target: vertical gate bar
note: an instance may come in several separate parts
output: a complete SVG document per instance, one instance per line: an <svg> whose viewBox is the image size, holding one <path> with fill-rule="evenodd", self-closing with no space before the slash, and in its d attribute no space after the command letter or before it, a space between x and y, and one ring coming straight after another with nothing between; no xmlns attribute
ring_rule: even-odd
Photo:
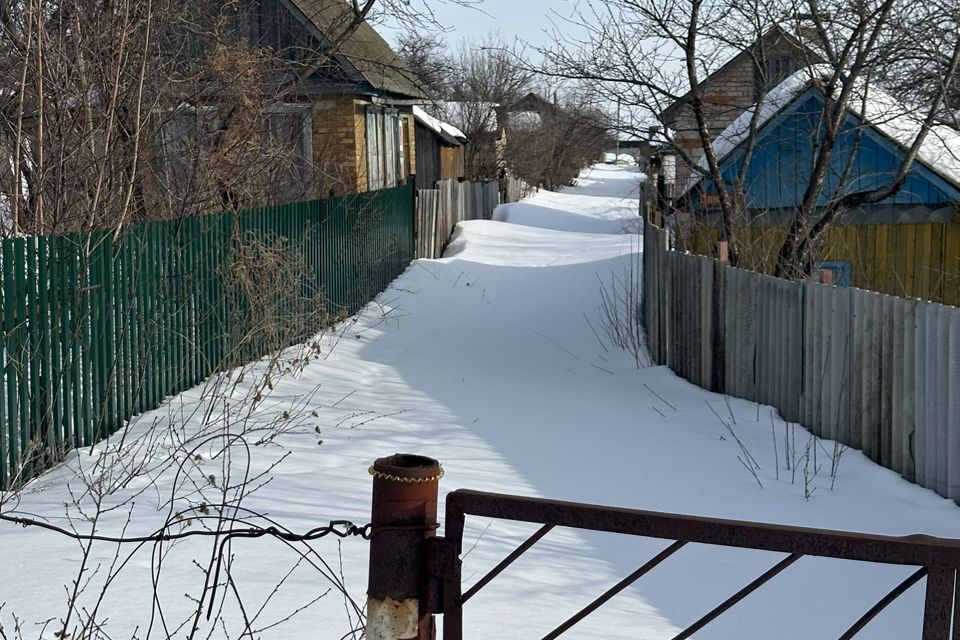
<svg viewBox="0 0 960 640"><path fill-rule="evenodd" d="M463 640L463 628L461 560L463 535L465 523L465 513L456 500L456 494L452 493L447 495L445 510L444 536L446 540L454 549L455 560L444 581L443 598L443 640Z"/></svg>
<svg viewBox="0 0 960 640"><path fill-rule="evenodd" d="M949 640L951 628L951 616L954 599L955 575L955 569L939 566L927 567L927 579L924 608L922 640Z"/></svg>

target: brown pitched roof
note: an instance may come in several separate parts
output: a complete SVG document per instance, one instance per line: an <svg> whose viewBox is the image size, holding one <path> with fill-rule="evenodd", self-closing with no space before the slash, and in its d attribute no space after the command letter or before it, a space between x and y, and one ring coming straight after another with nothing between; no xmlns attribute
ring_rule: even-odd
<svg viewBox="0 0 960 640"><path fill-rule="evenodd" d="M363 21L338 47L337 53L348 61L373 89L405 98L422 99L428 98L418 78L367 21ZM337 41L351 23L354 15L351 7L342 0L289 0L323 35L328 41Z"/></svg>

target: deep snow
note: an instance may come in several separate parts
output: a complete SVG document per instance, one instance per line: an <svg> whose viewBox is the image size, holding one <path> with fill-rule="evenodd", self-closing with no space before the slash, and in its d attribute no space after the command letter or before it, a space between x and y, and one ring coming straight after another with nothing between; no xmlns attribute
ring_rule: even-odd
<svg viewBox="0 0 960 640"><path fill-rule="evenodd" d="M257 474L289 450L290 456L267 474L271 481L244 504L299 532L337 518L368 521L371 460L400 450L440 458L447 472L440 489L468 488L665 511L899 535L923 532L952 538L960 533L960 510L952 503L906 482L852 450L842 456L834 488L829 473L832 442L815 442L821 469L808 485L816 490L807 499L802 469L792 474L784 465L785 430L792 431L800 457L810 437L801 427L787 428L771 408L712 394L687 383L662 366L637 370L631 355L604 351L586 320L597 321L600 283L627 267L640 244L635 234L638 174L634 168L599 165L583 174L580 186L499 208L493 220L461 223L444 259L417 261L353 323L322 339L323 354L298 377L280 381L257 412L260 419L282 414L300 397L308 428L280 437L281 446L253 447L251 467ZM465 606L466 638L540 637L665 547L664 541L556 530ZM804 558L698 634L697 638L835 638L911 569ZM686 547L568 633L575 638L669 638L778 561L780 555L709 547ZM1 524L0 619L9 630L15 614L24 620L23 637L41 636L40 621L64 615L65 587L79 569L78 544L47 532ZM152 605L150 548L144 548L122 569L100 610L111 638L145 637ZM299 556L276 540L235 541L232 575L247 612L256 611ZM158 590L166 620L183 619L203 585L192 558L209 559L210 541L189 540L176 544L166 559ZM464 576L467 587L518 544L537 526L468 518ZM86 450L36 481L15 507L61 523L71 492L83 491L74 470L94 459ZM266 638L338 639L352 626L342 598L331 593L286 623L257 635ZM178 481L167 471L152 484L140 478L107 499L109 505L140 490L128 533L153 531L168 514L157 511ZM313 568L301 564L272 598L255 626L279 620L326 590L329 583ZM311 546L342 575L355 600L363 604L366 575L366 543L323 539ZM866 638L919 638L922 580L863 631ZM128 440L154 421L170 421L185 433L196 428L200 390L192 390L143 418ZM740 449L721 420L727 421L761 467L757 481L738 460ZM213 630L213 637L240 637L243 617L235 604L227 604L228 628ZM104 514L97 530L118 533L126 521L125 510ZM109 562L114 545L95 545L96 558ZM155 621L151 637L164 637L163 626Z"/></svg>

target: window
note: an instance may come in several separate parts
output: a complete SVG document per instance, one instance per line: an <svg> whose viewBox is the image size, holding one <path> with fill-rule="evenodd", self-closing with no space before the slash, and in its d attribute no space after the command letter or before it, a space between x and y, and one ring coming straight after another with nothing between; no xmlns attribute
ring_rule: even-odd
<svg viewBox="0 0 960 640"><path fill-rule="evenodd" d="M764 61L763 68L755 67L754 72L754 97L755 101L759 99L761 92L767 91L781 82L793 73L799 69L798 62L796 58L788 56L782 56L772 55Z"/></svg>
<svg viewBox="0 0 960 640"><path fill-rule="evenodd" d="M366 115L366 143L368 178L368 188L372 191L383 187L382 166L381 129L382 115L377 109L369 108Z"/></svg>
<svg viewBox="0 0 960 640"><path fill-rule="evenodd" d="M160 127L159 136L159 145L160 183L170 204L183 204L196 188L206 166L206 161L216 146L216 135L221 123L215 107L201 107L183 106L173 111L161 114L165 120Z"/></svg>
<svg viewBox="0 0 960 640"><path fill-rule="evenodd" d="M372 190L395 186L406 176L405 147L403 143L404 129L403 116L396 110L372 106L367 108L366 119L366 142L368 181L368 188Z"/></svg>
<svg viewBox="0 0 960 640"><path fill-rule="evenodd" d="M263 137L267 151L275 161L271 163L272 169L269 183L267 187L272 200L279 202L291 202L311 198L313 160L312 151L312 122L310 108L306 105L284 104L269 108L265 115Z"/></svg>

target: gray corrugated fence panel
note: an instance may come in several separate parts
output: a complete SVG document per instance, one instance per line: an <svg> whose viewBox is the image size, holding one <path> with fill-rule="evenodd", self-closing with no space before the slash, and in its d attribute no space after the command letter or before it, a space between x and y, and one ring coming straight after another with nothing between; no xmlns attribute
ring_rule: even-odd
<svg viewBox="0 0 960 640"><path fill-rule="evenodd" d="M924 305L925 337L925 369L924 392L925 403L924 416L924 471L924 486L933 489L937 486L937 435L936 412L935 404L937 400L936 389L937 366L936 359L938 348L937 340L938 336L938 313L932 305Z"/></svg>
<svg viewBox="0 0 960 640"><path fill-rule="evenodd" d="M949 384L946 395L947 426L950 427L947 432L947 491L946 496L956 501L960 501L960 310L951 308L949 316L949 342L946 350L948 355L948 376Z"/></svg>
<svg viewBox="0 0 960 640"><path fill-rule="evenodd" d="M671 336L673 329L670 325L670 308L672 300L670 287L671 277L671 256L670 252L664 250L661 254L660 271L659 275L661 287L660 321L662 346L661 355L662 364L669 366L670 361L670 357ZM662 235L660 240L663 241Z"/></svg>
<svg viewBox="0 0 960 640"><path fill-rule="evenodd" d="M683 262L679 253L669 252L671 280L670 288L672 320L670 325L671 331L671 350L670 354L671 368L682 373L683 369L683 353L682 349L684 336L683 325L685 318L686 304L683 294Z"/></svg>
<svg viewBox="0 0 960 640"><path fill-rule="evenodd" d="M739 331L737 321L737 310L739 306L738 273L736 269L728 267L726 277L726 289L725 324L726 328L725 341L725 393L732 395L738 395L739 385L736 375L738 359L737 350L739 338Z"/></svg>
<svg viewBox="0 0 960 640"><path fill-rule="evenodd" d="M925 411L927 432L926 443L926 469L927 487L936 490L939 485L940 469L938 465L938 451L940 426L939 422L938 397L939 386L940 318L939 310L934 305L929 305L926 310L927 322L927 371L925 397L927 402Z"/></svg>
<svg viewBox="0 0 960 640"><path fill-rule="evenodd" d="M644 281L643 298L645 321L648 349L655 364L661 364L659 357L659 326L658 322L659 298L657 283L659 276L659 269L657 263L657 253L655 239L656 232L652 226L645 222L643 239L644 249L643 259L644 271L643 277Z"/></svg>
<svg viewBox="0 0 960 640"><path fill-rule="evenodd" d="M916 300L904 300L900 303L905 307L903 343L904 347L903 386L903 435L905 452L904 457L904 478L915 482L916 476L915 455L916 391L918 384L916 376L916 354L915 350L916 338L916 317L918 304Z"/></svg>
<svg viewBox="0 0 960 640"><path fill-rule="evenodd" d="M752 321L755 313L753 302L754 298L751 284L746 271L738 270L737 277L739 302L737 312L737 360L738 364L736 373L738 380L737 396L751 400L755 397L753 381L754 347L754 329Z"/></svg>
<svg viewBox="0 0 960 640"><path fill-rule="evenodd" d="M833 288L823 285L817 287L819 303L820 318L818 322L818 328L821 338L821 383L820 387L821 407L818 436L831 439L835 438L834 431L834 420L835 408L832 390L834 384L833 353L834 336L832 332L834 315L833 310L835 299Z"/></svg>
<svg viewBox="0 0 960 640"><path fill-rule="evenodd" d="M936 399L934 404L936 415L936 467L937 471L935 490L942 496L948 496L948 430L951 426L948 420L948 397L950 392L949 377L949 364L950 308L936 303L935 308L938 322L936 360L936 383L935 387Z"/></svg>
<svg viewBox="0 0 960 640"><path fill-rule="evenodd" d="M813 433L819 433L820 388L822 373L822 365L820 361L819 334L817 327L819 321L818 308L818 288L813 282L805 283L806 291L806 340L808 344L807 351L807 366L808 384L805 391L807 395L807 412L804 423Z"/></svg>
<svg viewBox="0 0 960 640"><path fill-rule="evenodd" d="M769 316L770 306L769 302L770 290L768 279L764 276L754 276L752 280L754 297L753 314L755 339L753 353L754 385L754 394L753 401L770 405L769 388L769 332L772 323Z"/></svg>
<svg viewBox="0 0 960 640"><path fill-rule="evenodd" d="M683 303L682 293L678 288L679 272L682 266L675 252L665 252L665 261L668 265L669 280L667 285L669 294L668 321L669 340L668 347L668 365L672 370L681 372L679 348L679 344L682 328L679 323L680 313Z"/></svg>
<svg viewBox="0 0 960 640"><path fill-rule="evenodd" d="M868 308L869 325L866 345L869 351L869 364L863 376L867 387L864 411L867 415L863 433L863 451L872 459L879 462L882 448L882 425L883 359L882 355L883 315L881 297L875 293L865 292Z"/></svg>
<svg viewBox="0 0 960 640"><path fill-rule="evenodd" d="M783 401L782 384L784 377L783 365L786 342L784 330L783 302L779 282L771 277L768 282L770 296L768 304L768 331L769 338L767 344L769 353L765 359L770 370L769 389L770 399L767 403L776 407L782 413Z"/></svg>
<svg viewBox="0 0 960 640"><path fill-rule="evenodd" d="M881 380L882 384L880 414L880 463L887 468L892 468L893 450L893 410L895 355L894 345L895 341L895 317L893 299L887 296L879 296L883 313L883 330L882 341L879 346L881 357Z"/></svg>
<svg viewBox="0 0 960 640"><path fill-rule="evenodd" d="M789 399L784 417L789 421L794 422L800 421L802 408L801 404L803 397L804 354L803 316L804 310L803 302L805 289L803 283L790 283L788 290L788 317L791 343L788 356L790 360L790 375L787 386L787 392Z"/></svg>
<svg viewBox="0 0 960 640"><path fill-rule="evenodd" d="M727 267L726 276L726 301L725 310L726 314L725 321L726 328L725 343L725 386L724 393L732 395L739 395L739 382L738 373L739 355L738 351L739 341L739 335L738 310L740 305L739 286L739 270Z"/></svg>
<svg viewBox="0 0 960 640"><path fill-rule="evenodd" d="M787 295L782 282L775 278L771 278L772 301L774 317L771 330L771 363L774 374L772 381L772 396L776 407L781 414L785 413L785 407L787 406L785 389L788 376L788 363L787 354L789 346L788 324L786 316Z"/></svg>
<svg viewBox="0 0 960 640"><path fill-rule="evenodd" d="M916 483L925 487L929 487L927 463L928 427L926 414L928 386L927 349L927 339L929 328L926 305L918 305L916 309L915 336L915 398L914 402L915 416L914 449L915 453Z"/></svg>
<svg viewBox="0 0 960 640"><path fill-rule="evenodd" d="M678 338L678 351L677 356L679 371L684 379L690 379L689 342L692 331L692 317L695 313L695 305L692 300L694 293L689 275L689 266L690 262L684 254L675 253L678 268L675 277L675 285L678 293L676 300L681 301L677 308L679 325Z"/></svg>
<svg viewBox="0 0 960 640"><path fill-rule="evenodd" d="M866 455L873 456L877 448L877 425L879 421L880 369L880 354L882 331L882 312L877 304L878 296L867 291L857 290L855 294L856 302L854 325L853 367L850 387L852 400L853 420L849 435L845 442L851 446L863 450Z"/></svg>
<svg viewBox="0 0 960 640"><path fill-rule="evenodd" d="M682 264L677 253L671 251L665 254L669 265L670 280L669 287L669 305L670 319L669 324L670 338L668 359L671 363L670 368L676 370L681 370L682 316L684 309L684 302L678 282L682 279Z"/></svg>
<svg viewBox="0 0 960 640"><path fill-rule="evenodd" d="M684 256L687 267L686 271L687 279L686 287L690 293L688 298L692 303L688 316L689 334L685 345L688 352L687 359L687 378L695 384L701 384L698 374L699 370L699 350L696 346L699 337L700 327L700 306L701 300L698 261L695 256Z"/></svg>
<svg viewBox="0 0 960 640"><path fill-rule="evenodd" d="M902 300L891 297L888 301L891 309L892 319L892 331L887 346L891 351L891 376L890 430L891 452L890 468L902 474L904 470L903 426L904 351L903 346L905 307Z"/></svg>
<svg viewBox="0 0 960 640"><path fill-rule="evenodd" d="M826 370L825 363L826 351L824 347L824 304L823 295L824 287L815 284L810 290L812 306L812 323L810 329L810 335L813 342L813 352L814 362L813 398L814 402L811 422L808 426L815 435L823 436L824 390Z"/></svg>
<svg viewBox="0 0 960 640"><path fill-rule="evenodd" d="M707 389L712 388L714 383L712 379L712 348L714 301L714 274L715 264L713 260L706 258L699 259L700 277L701 331L699 348L700 356L700 385Z"/></svg>
<svg viewBox="0 0 960 640"><path fill-rule="evenodd" d="M656 324L658 335L656 356L658 365L666 364L666 337L665 314L666 294L664 281L665 273L664 264L666 260L663 244L662 234L657 231L653 240L656 246L654 255L657 268L656 275L656 281L657 303L655 307L656 319Z"/></svg>
<svg viewBox="0 0 960 640"><path fill-rule="evenodd" d="M651 298L653 302L652 313L656 336L653 354L656 364L660 365L664 364L663 351L663 330L662 316L663 296L662 283L663 269L662 265L663 261L662 251L659 233L651 227L651 248L652 262L656 268L652 278L653 288L653 294Z"/></svg>
<svg viewBox="0 0 960 640"><path fill-rule="evenodd" d="M850 403L853 417L849 436L846 443L859 449L863 449L863 434L866 427L866 422L867 417L864 412L868 392L865 379L874 375L873 371L869 369L867 361L871 352L867 344L869 336L866 330L867 314L867 292L858 289L853 292L852 329L853 342L851 352Z"/></svg>
<svg viewBox="0 0 960 640"><path fill-rule="evenodd" d="M792 376L790 382L790 398L792 403L788 413L783 416L792 422L800 422L803 411L804 387L804 375L806 371L804 360L804 353L806 342L804 331L804 306L803 302L806 291L806 286L803 282L791 283L791 314L793 341L790 354L790 358L793 363Z"/></svg>
<svg viewBox="0 0 960 640"><path fill-rule="evenodd" d="M757 317L761 339L758 343L755 358L757 366L758 402L778 407L776 393L777 372L775 360L777 347L774 343L777 335L776 324L778 320L775 285L772 278L763 277L757 282L760 286L757 291L760 294L757 307L760 312Z"/></svg>
<svg viewBox="0 0 960 640"><path fill-rule="evenodd" d="M917 416L916 428L917 462L917 484L930 489L936 485L936 468L934 464L936 460L936 440L933 428L933 404L936 400L936 395L933 390L933 378L936 374L932 359L937 350L936 339L936 315L928 304L917 307L917 328L920 334L920 350L917 354L917 375L920 385L916 406Z"/></svg>
<svg viewBox="0 0 960 640"><path fill-rule="evenodd" d="M812 311L811 292L812 282L800 282L803 337L802 346L802 357L803 361L802 372L801 405L799 417L799 421L808 426L812 424L813 407L814 369L813 340L811 336L812 332Z"/></svg>
<svg viewBox="0 0 960 640"><path fill-rule="evenodd" d="M834 298L832 324L832 374L831 401L834 438L845 440L849 437L850 427L849 381L851 336L849 319L852 305L851 297L852 288L831 288Z"/></svg>
<svg viewBox="0 0 960 640"><path fill-rule="evenodd" d="M660 355L662 364L669 367L670 335L672 329L670 325L670 312L669 305L671 301L670 282L670 253L664 250L660 255L658 278L660 286L659 320L661 347Z"/></svg>
<svg viewBox="0 0 960 640"><path fill-rule="evenodd" d="M725 389L726 333L727 304L726 303L728 266L724 263L709 261L713 266L713 284L711 289L713 297L713 303L711 311L713 318L713 324L711 330L709 350L710 354L711 390L722 393Z"/></svg>

